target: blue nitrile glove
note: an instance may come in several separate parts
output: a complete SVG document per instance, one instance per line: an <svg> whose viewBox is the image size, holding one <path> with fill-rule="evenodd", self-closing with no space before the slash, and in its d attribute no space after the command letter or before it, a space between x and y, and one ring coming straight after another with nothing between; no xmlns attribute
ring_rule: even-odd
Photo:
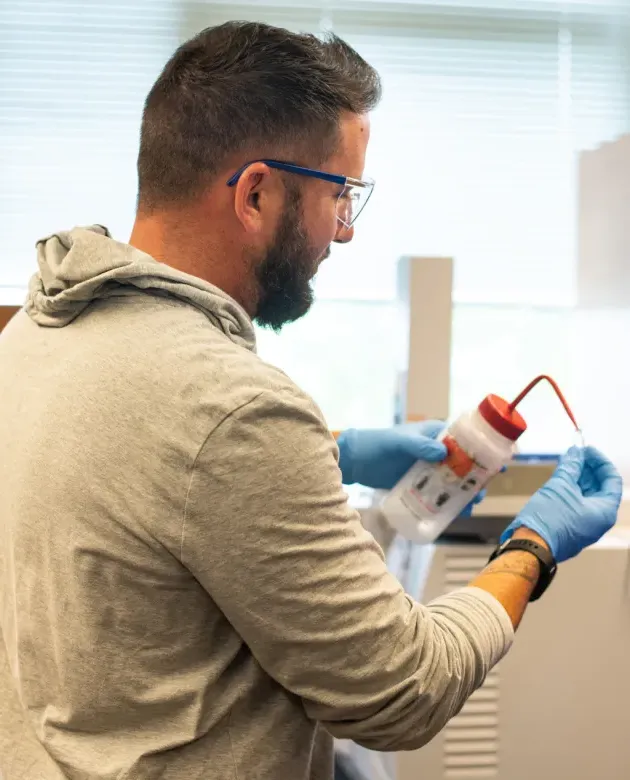
<svg viewBox="0 0 630 780"><path fill-rule="evenodd" d="M339 464L344 484L358 483L369 488L390 490L417 461L421 460L432 463L440 462L447 457L447 450L444 444L435 440L444 428L446 423L439 421L424 421L426 422L404 424L385 429L349 429L341 433L337 441L340 453Z"/></svg>
<svg viewBox="0 0 630 780"><path fill-rule="evenodd" d="M501 541L508 539L517 528L524 526L534 531L547 542L556 561L561 562L575 556L585 548L595 542L614 525L622 497L622 479L614 466L603 454L591 447L584 448L572 447L561 459L553 476L529 501L501 537Z"/></svg>

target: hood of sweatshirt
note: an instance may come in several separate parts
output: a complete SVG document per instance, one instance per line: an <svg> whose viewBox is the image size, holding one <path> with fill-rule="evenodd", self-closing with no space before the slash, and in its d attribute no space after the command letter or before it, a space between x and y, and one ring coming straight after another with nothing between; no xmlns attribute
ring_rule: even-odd
<svg viewBox="0 0 630 780"><path fill-rule="evenodd" d="M181 300L204 312L213 323L231 340L250 350L255 350L255 334L251 320L243 308L224 292L199 278L186 274L157 261L147 254L129 245L113 240L106 227L96 225L53 234L37 242L38 272L31 278L25 311L37 324L48 327L64 327L71 322L95 300L136 294L140 291Z"/></svg>

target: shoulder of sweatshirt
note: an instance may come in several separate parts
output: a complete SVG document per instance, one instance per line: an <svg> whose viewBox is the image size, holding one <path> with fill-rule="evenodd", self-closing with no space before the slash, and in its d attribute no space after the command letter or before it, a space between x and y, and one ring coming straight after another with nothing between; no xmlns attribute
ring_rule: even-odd
<svg viewBox="0 0 630 780"><path fill-rule="evenodd" d="M138 386L150 387L154 413L165 406L172 413L198 418L200 434L205 427L207 433L221 420L264 394L268 402L276 399L279 406L294 406L315 415L324 423L323 416L313 399L280 369L268 363L224 329L224 323L186 303L139 294L120 307L122 313L114 318L108 313L107 327L98 329L101 340L104 334L108 344L99 344L99 355L106 349L117 363L127 381L133 384L135 391L130 394L138 398ZM95 319L101 314L105 317L112 301L103 301L96 304Z"/></svg>

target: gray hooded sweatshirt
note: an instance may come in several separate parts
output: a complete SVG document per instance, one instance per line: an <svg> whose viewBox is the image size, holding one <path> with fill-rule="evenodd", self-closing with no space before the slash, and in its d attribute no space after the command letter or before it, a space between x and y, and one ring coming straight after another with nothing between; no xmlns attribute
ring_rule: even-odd
<svg viewBox="0 0 630 780"><path fill-rule="evenodd" d="M256 356L253 325L238 304L213 286L161 264L96 227L56 234L38 243L38 265L26 304L0 337L0 690L0 763L6 780L88 780L331 780L334 735L377 750L403 750L421 747L455 714L509 647L514 633L506 612L488 593L470 587L423 606L413 601L386 568L381 550L347 502L338 466L336 445L316 405L281 372Z"/></svg>

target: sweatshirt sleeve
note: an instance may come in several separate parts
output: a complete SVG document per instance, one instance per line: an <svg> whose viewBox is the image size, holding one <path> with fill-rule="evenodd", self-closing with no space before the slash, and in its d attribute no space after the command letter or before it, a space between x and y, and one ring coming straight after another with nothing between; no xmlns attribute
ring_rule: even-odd
<svg viewBox="0 0 630 780"><path fill-rule="evenodd" d="M302 698L307 714L336 737L350 739L375 750L416 749L431 739L460 708L508 649L514 636L512 626L501 604L486 592L466 587L424 607L412 600L388 571L379 546L361 524L358 513L349 507L341 482L336 445L312 402L289 389L280 393L265 391L229 415L211 432L198 455L191 476L182 537L181 558L235 628L263 669L287 690Z"/></svg>

